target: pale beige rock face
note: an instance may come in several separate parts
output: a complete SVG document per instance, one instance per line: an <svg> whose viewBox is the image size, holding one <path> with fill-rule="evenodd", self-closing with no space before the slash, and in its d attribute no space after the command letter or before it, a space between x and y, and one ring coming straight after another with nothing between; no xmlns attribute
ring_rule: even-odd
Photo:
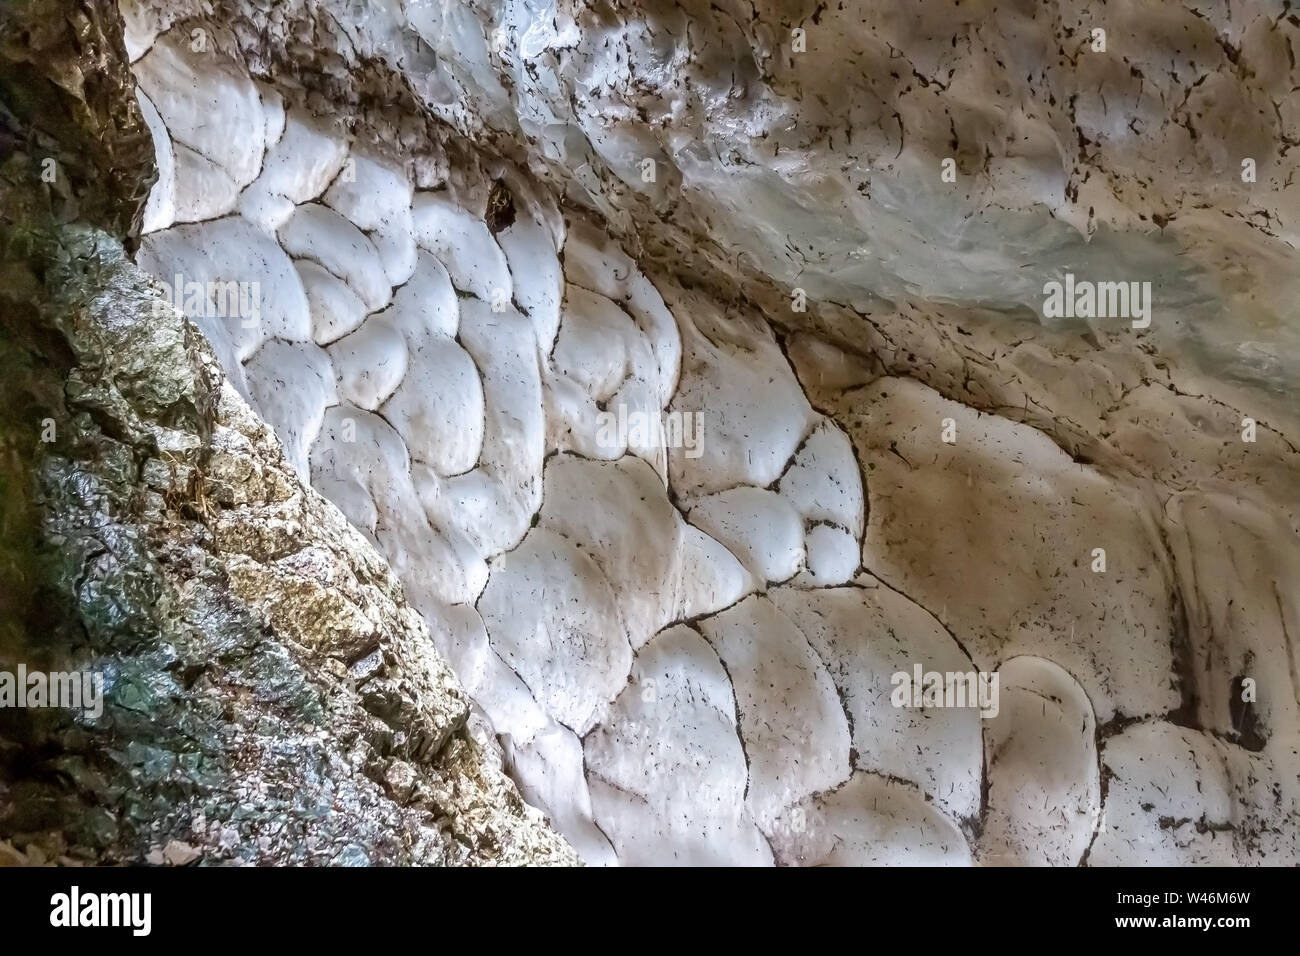
<svg viewBox="0 0 1300 956"><path fill-rule="evenodd" d="M912 4L909 13L784 2L593 7L409 3L358 14L326 2L338 27L295 61L237 32L200 57L176 41L193 10L129 0L130 43L161 163L138 262L159 278L234 278L263 284L261 319L199 318L232 381L280 436L292 464L382 552L501 748L504 767L588 862L604 864L1173 864L1300 863L1300 483L1295 236L1295 18L1279 5L1228 3L1221 17L1178 4ZM1152 280L1153 323L1040 321L1044 282L1070 271L1098 280ZM997 677L995 712L894 698L895 678L914 669ZM343 78L375 70L406 93L409 115L372 109L341 80L331 101L307 67L328 53ZM275 35L313 15L291 2L271 18L225 3ZM212 102L200 129L187 116L200 90ZM1257 182L1240 181L1246 157L1257 159Z"/></svg>
<svg viewBox="0 0 1300 956"><path fill-rule="evenodd" d="M1072 673L1079 673L1100 720L1165 712L1177 706L1171 646L1172 573L1160 542L1151 506L1143 507L1141 488L1126 489L1089 467L1075 463L1042 433L999 417L982 415L911 380L886 378L848 396L842 416L866 469L873 505L863 544L863 566L936 613L966 645L976 663L986 670L1015 655L1051 649L1053 659ZM1092 571L1097 546L1105 550L1106 572ZM955 428L953 444L942 440L945 419Z"/></svg>

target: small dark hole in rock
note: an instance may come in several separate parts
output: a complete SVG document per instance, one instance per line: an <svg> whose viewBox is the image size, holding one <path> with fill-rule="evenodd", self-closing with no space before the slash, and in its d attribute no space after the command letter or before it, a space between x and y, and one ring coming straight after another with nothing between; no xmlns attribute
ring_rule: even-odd
<svg viewBox="0 0 1300 956"><path fill-rule="evenodd" d="M493 183L487 203L486 222L491 233L495 235L511 226L515 222L516 212L513 197L504 183L500 178Z"/></svg>

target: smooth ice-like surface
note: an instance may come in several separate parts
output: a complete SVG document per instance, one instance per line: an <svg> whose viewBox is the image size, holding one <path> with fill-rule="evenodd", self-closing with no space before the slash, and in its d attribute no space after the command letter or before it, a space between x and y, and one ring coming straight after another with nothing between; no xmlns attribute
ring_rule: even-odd
<svg viewBox="0 0 1300 956"><path fill-rule="evenodd" d="M392 307L392 320L403 328L413 337L431 334L449 338L456 336L459 326L459 304L449 276L444 266L431 254L420 250L412 276L406 283L394 291Z"/></svg>
<svg viewBox="0 0 1300 956"><path fill-rule="evenodd" d="M1044 654L1079 677L1103 723L1117 714L1140 716L1172 710L1179 703L1171 678L1172 569L1162 553L1152 501L1085 465L1076 463L1039 432L998 417L979 414L911 380L888 379L846 395L838 408L868 470L874 500L863 546L864 568L932 610L966 645L982 670L995 670L998 661L1017 654ZM955 442L943 441L946 420L953 424ZM1100 569L1096 547L1104 550L1105 570Z"/></svg>
<svg viewBox="0 0 1300 956"><path fill-rule="evenodd" d="M1095 720L1090 703L1079 684L1061 668L1042 658L1015 657L999 666L1000 712L989 722L985 740L989 788L987 817L980 841L984 863L997 864L1076 866L1090 844L1100 820L1100 786Z"/></svg>
<svg viewBox="0 0 1300 956"><path fill-rule="evenodd" d="M621 862L630 865L708 865L765 864L772 856L746 805L747 761L737 731L735 704L729 676L714 652L696 630L680 624L657 635L638 652L628 684L616 700L606 723L586 738L586 757L596 818L604 832L611 834Z"/></svg>
<svg viewBox="0 0 1300 956"><path fill-rule="evenodd" d="M142 222L142 232L147 233L170 226L175 219L175 155L166 125L143 90L137 89L137 98L154 143L158 174L158 178L151 189Z"/></svg>
<svg viewBox="0 0 1300 956"><path fill-rule="evenodd" d="M814 426L816 417L770 330L754 318L725 308L698 294L675 289L666 298L681 328L683 354L681 378L671 406L674 411L702 413L709 438L698 458L687 458L680 450L670 454L670 473L674 485L684 494L716 492L742 483L765 487L780 477L790 458Z"/></svg>
<svg viewBox="0 0 1300 956"><path fill-rule="evenodd" d="M478 605L495 647L538 699L539 703L562 724L580 734L589 732L604 701L613 697L623 685L631 660L631 652L614 593L594 559L558 533L540 528L499 562Z"/></svg>
<svg viewBox="0 0 1300 956"><path fill-rule="evenodd" d="M347 220L327 207L317 203L308 203L296 208L278 231L278 237L285 250L295 258L315 262L348 285L371 311L381 308L389 301L391 286L378 251L370 239Z"/></svg>
<svg viewBox="0 0 1300 956"><path fill-rule="evenodd" d="M338 377L340 395L344 400L373 412L390 397L408 375L408 353L401 332L381 317L377 316L366 321L360 329L331 344L328 349ZM399 424L398 431L406 431Z"/></svg>
<svg viewBox="0 0 1300 956"><path fill-rule="evenodd" d="M269 337L301 342L311 339L311 321L307 298L293 262L273 239L239 216L231 216L204 223L177 226L145 237L139 258L142 266L173 287L173 296L177 295L176 285L202 284L205 292L199 309L184 309L189 317L206 330L219 324L234 345L234 359L245 362ZM209 283L247 283L250 292L256 291L257 314L230 316L228 297L219 303L206 297Z"/></svg>
<svg viewBox="0 0 1300 956"><path fill-rule="evenodd" d="M191 50L188 45L169 35L159 39L135 65L136 79L167 126L176 149L176 212L178 221L196 221L220 215L233 209L238 192L257 176L265 149L265 123L261 100L251 79L226 59Z"/></svg>
<svg viewBox="0 0 1300 956"><path fill-rule="evenodd" d="M509 302L513 292L510 271L505 257L483 221L454 203L447 197L439 194L421 193L415 199L412 209L415 237L420 246L437 256L447 269L456 287L470 293L487 302L497 299Z"/></svg>
<svg viewBox="0 0 1300 956"><path fill-rule="evenodd" d="M750 775L747 803L757 823L770 835L780 814L791 805L815 793L831 789L849 776L851 734L830 674L808 642L786 615L765 597L750 597L714 618L700 622L700 628L723 663L733 683Z"/></svg>
<svg viewBox="0 0 1300 956"><path fill-rule="evenodd" d="M779 862L785 865L822 866L941 866L968 865L971 861L965 837L952 821L934 808L919 792L898 781L857 772L849 781L829 792L809 797L780 818L771 841Z"/></svg>
<svg viewBox="0 0 1300 956"><path fill-rule="evenodd" d="M329 357L310 342L290 342L274 339L265 344L245 363L245 372L251 397L268 423L277 430L285 447L286 454L299 474L308 477L308 453L320 429L326 407L336 404L338 400Z"/></svg>
<svg viewBox="0 0 1300 956"><path fill-rule="evenodd" d="M699 499L693 503L687 516L689 521L728 548L759 581L780 582L789 579L798 571L804 560L802 521L794 508L778 494L760 488L740 487Z"/></svg>
<svg viewBox="0 0 1300 956"><path fill-rule="evenodd" d="M914 664L938 673L969 671L970 663L956 643L928 612L867 576L859 586L807 592L789 589L774 590L771 600L799 630L828 671L851 729L853 768L913 782L953 816L962 820L979 813L982 734L978 712L970 708L898 708L891 703L892 675L899 672L911 673Z"/></svg>
<svg viewBox="0 0 1300 956"><path fill-rule="evenodd" d="M844 584L852 578L860 563L860 550L858 539L842 529L832 525L818 523L809 528L804 539L806 570L794 579L795 583L803 586L824 587Z"/></svg>
<svg viewBox="0 0 1300 956"><path fill-rule="evenodd" d="M1277 514L1236 496L1212 492L1187 492L1173 497L1166 504L1174 554L1183 588L1198 597L1189 610L1189 636L1192 658L1198 662L1195 685L1200 724L1206 731L1246 736L1254 747L1279 734L1285 736L1300 724L1300 651L1293 636L1300 633L1300 599L1291 583L1300 580L1300 537L1276 533ZM1255 682L1255 707L1243 707L1241 680L1248 677Z"/></svg>
<svg viewBox="0 0 1300 956"><path fill-rule="evenodd" d="M320 437L311 452L311 479L363 530L369 532L380 546L403 583L418 593L427 593L447 604L470 603L482 588L486 573L478 556L456 538L445 537L429 525L412 482L410 461L400 436L381 418L351 406L337 405L327 409Z"/></svg>
<svg viewBox="0 0 1300 956"><path fill-rule="evenodd" d="M861 536L863 526L864 506L862 486L851 444L845 433L829 421L823 421L814 430L796 453L791 464L778 481L777 489L807 521L829 522L852 535Z"/></svg>
<svg viewBox="0 0 1300 956"><path fill-rule="evenodd" d="M445 521L462 528L478 545L485 557L513 548L521 539L541 502L541 465L544 452L544 432L540 377L530 323L512 309L498 313L476 300L466 300L462 308L459 340L473 360L482 382L484 415L483 442L476 470L447 480L439 506Z"/></svg>
<svg viewBox="0 0 1300 956"><path fill-rule="evenodd" d="M285 115L283 129L277 141L269 150L257 179L242 193L239 203L240 213L268 232L278 230L294 212L295 205L315 198L341 171L348 154L348 142L323 122L296 110Z"/></svg>
<svg viewBox="0 0 1300 956"><path fill-rule="evenodd" d="M350 158L350 165L335 178L324 198L325 203L346 217L372 239L380 255L390 284L399 286L410 278L416 263L416 248L411 207L413 189L403 171L381 160L355 151Z"/></svg>
<svg viewBox="0 0 1300 956"><path fill-rule="evenodd" d="M553 233L544 222L542 212L518 211L515 222L496 236L497 242L507 260L514 287L514 300L532 322L539 347L544 352L550 352L560 324L560 303L564 290L564 280Z"/></svg>
<svg viewBox="0 0 1300 956"><path fill-rule="evenodd" d="M294 263L308 301L314 339L318 344L327 345L356 329L367 315L366 305L347 283L334 275L318 263L306 260L300 260Z"/></svg>
<svg viewBox="0 0 1300 956"><path fill-rule="evenodd" d="M440 476L454 476L468 472L479 460L484 438L484 397L482 385L471 356L451 338L408 332L410 344L402 349L411 367L384 403L383 412L403 437L414 459L427 464Z"/></svg>
<svg viewBox="0 0 1300 956"><path fill-rule="evenodd" d="M769 3L734 21L722 11L609 11L423 3L331 10L347 39L319 52L343 78L397 63L427 107L470 138L438 140L404 118L321 101L212 49L201 55L133 4L127 35L161 172L146 209L139 263L162 281L258 281L263 299L257 324L206 309L194 319L299 467L383 552L494 734L521 789L592 863L798 865L1293 862L1300 858L1299 697L1300 442L1284 408L1236 382L1204 376L1167 343L1191 341L1253 380L1281 375L1290 260L1253 225L1186 206L1174 217L1153 181L1122 197L1114 173L1192 150L1176 122L1131 137L1119 119L1193 97L1242 106L1225 73L1168 78L1152 61L1101 103L1094 60L1030 77L1075 113L1032 117L1022 110L1022 54L1003 50L1005 85L981 86L967 42L950 43L971 16L921 3L913 31L899 13L824 11L805 56L791 57ZM1096 322L1087 336L1026 320L1043 278L1069 268L1157 277L1161 305L1150 337ZM997 673L1000 710L893 705L891 675L922 670ZM677 416L699 417L698 447L661 447L646 436ZM993 11L980 31L1005 46L1008 17L1042 42L1043 14ZM1257 64L1277 30L1217 22ZM516 124L535 149L525 157L474 138ZM955 149L962 178L953 190L936 176L938 160ZM1272 191L1267 221L1289 236L1290 207ZM818 67L851 47L860 58L852 76ZM1025 133L1013 142L988 135L993 116ZM1212 68L1219 45L1200 41L1190 54ZM1091 158L1064 169L1084 128ZM1200 319L1224 301L1234 310L1213 328ZM1285 68L1233 82L1279 85ZM1289 101L1242 116L1289 118ZM1241 440L1245 416L1259 423L1256 443ZM817 93L852 105L830 116ZM504 30L499 54L483 16Z"/></svg>
<svg viewBox="0 0 1300 956"><path fill-rule="evenodd" d="M567 838L588 865L614 865L619 860L601 829L593 821L592 805L587 796L587 785L584 775L583 745L577 736L566 727L552 723L525 744L512 750L512 766L515 773L528 783L521 787L521 794L532 803L558 808L552 823L566 834Z"/></svg>
<svg viewBox="0 0 1300 956"><path fill-rule="evenodd" d="M571 288L575 286L597 293L621 305L646 337L659 369L655 399L661 407L667 404L677 390L683 347L676 320L665 304L660 292L618 245L586 219L570 221L564 252L564 269Z"/></svg>

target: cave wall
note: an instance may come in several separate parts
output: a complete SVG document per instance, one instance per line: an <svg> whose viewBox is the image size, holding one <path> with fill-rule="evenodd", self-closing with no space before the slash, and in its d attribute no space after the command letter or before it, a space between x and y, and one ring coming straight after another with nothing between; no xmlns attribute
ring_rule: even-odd
<svg viewBox="0 0 1300 956"><path fill-rule="evenodd" d="M1300 854L1300 628L1292 150L1295 18L1283 4L920 4L908 14L803 4L378 3L129 2L56 11L36 2L14 7L4 33L6 384L6 482L5 566L14 654L106 670L112 690L103 722L6 714L1 848L20 859L354 863L574 861L670 864L1205 864L1294 862ZM1054 320L1043 314L1042 287L1064 274L1153 283L1152 322ZM892 705L889 675L915 666L998 676L998 712ZM188 281L257 283L255 316L183 294ZM609 417L680 426L669 444Z"/></svg>
<svg viewBox="0 0 1300 956"><path fill-rule="evenodd" d="M90 671L104 679L101 713L6 707L0 711L0 858L6 863L474 864L573 863L575 856L506 778L496 744L476 730L460 684L433 650L426 627L383 560L342 515L295 474L281 444L232 387L206 340L131 261L156 170L151 134L136 101L116 6L31 3L6 6L3 27L3 284L5 560L6 627L0 647L4 670Z"/></svg>
<svg viewBox="0 0 1300 956"><path fill-rule="evenodd" d="M1056 7L1011 8L940 23L881 15L852 30L828 11L724 10L408 4L353 15L327 4L269 14L229 5L215 18L128 4L128 41L162 167L138 261L156 277L261 276L278 294L272 324L199 318L234 382L283 439L297 468L384 552L503 749L511 775L590 863L1217 863L1291 861L1297 853L1296 458L1282 301L1255 343L1275 358L1245 370L1200 344L1258 316L1221 292L1187 248L1255 264L1249 246L1280 269L1247 285L1278 289L1287 248L1264 228L1220 234L1260 196L1212 182L1231 170L1192 151L1188 189L1160 190L1137 166L1187 151L1176 121L1155 145L1099 135L1091 62L1046 65L1027 91L971 39L1000 40L1081 36ZM1149 331L1121 322L1043 323L1032 291L1066 267L1087 275L1154 278L1159 308ZM892 707L888 676L913 664L997 673L1004 696L997 716ZM1256 17L1233 22L1222 44L1196 44L1194 64L1234 76L1232 37L1243 28L1250 56L1271 56L1295 24ZM746 67L745 38L775 37L797 22L827 45L804 58L771 50L772 75ZM698 448L601 428L607 414L701 423ZM1141 102L1226 143L1241 131L1197 123L1173 105L1178 74ZM1231 96L1281 95L1282 74L1258 69ZM1218 226L1184 230L1173 223L1212 194ZM999 135L1015 98L1030 148ZM960 149L957 196L939 175L946 150ZM1148 23L1117 49L1163 49ZM824 71L830 50L856 67L849 79ZM1286 149L1259 186L1278 193ZM413 101L422 105L408 142L398 132ZM831 81L848 112L826 106ZM1275 135L1285 113L1255 121Z"/></svg>

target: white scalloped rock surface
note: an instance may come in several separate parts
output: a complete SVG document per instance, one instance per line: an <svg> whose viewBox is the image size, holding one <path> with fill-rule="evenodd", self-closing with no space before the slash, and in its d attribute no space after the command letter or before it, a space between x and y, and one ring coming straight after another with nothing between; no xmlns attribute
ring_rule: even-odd
<svg viewBox="0 0 1300 956"><path fill-rule="evenodd" d="M496 9L510 54L492 50L485 7L420 1L345 19L351 43L400 65L432 110L470 139L489 128L522 130L541 157L533 171L506 159L424 165L309 109L216 48L194 53L179 16L128 3L128 41L160 164L137 260L161 281L257 282L259 315L222 313L210 299L197 319L237 387L280 436L293 465L384 553L505 753L507 770L588 862L602 864L1211 864L1300 862L1300 437L1274 394L1242 383L1229 362L1220 379L1128 329L1048 328L1014 310L1056 265L1125 262L1167 277L1165 303L1185 303L1190 324L1227 249L1266 274L1277 262L1249 257L1265 240L1230 215L1198 235L1193 201L1166 239L1123 232L1173 201L1153 185L1126 191L1115 170L1139 180L1173 150L1202 151L1192 129L1240 112L1239 136L1262 154L1294 29L1241 15L1216 43L1207 25L1162 67L1183 13L1158 26L1115 12L1111 43L1145 51L1105 94L1060 92L1098 85L1088 65L1060 66L1042 18L1012 5L978 14L927 3L916 22L885 13L865 27L842 9L769 3L732 15L656 6L644 22L521 2ZM999 677L998 713L891 703L891 674L978 670ZM657 212L680 192L720 246L758 265L709 281L709 252L680 270L626 233L637 222L670 245L690 231ZM1285 366L1294 277L1247 307L1241 283L1215 293L1243 324L1277 325L1254 368ZM1003 128L1020 146L997 142L972 186L989 208L956 244L962 208L926 172L952 141L967 173ZM1061 131L1120 136L1124 118L1157 126L1163 98L1190 82L1185 125L1091 155ZM1272 233L1294 238L1297 192L1275 190L1260 207ZM1233 86L1222 70L1188 79L1229 48L1270 66ZM842 114L844 59L889 82ZM875 152L895 175L858 188L839 161ZM697 59L652 26L699 26ZM806 58L779 48L793 23L809 26ZM652 76L649 123L628 89ZM937 42L940 15L965 31L962 45ZM403 41L417 33L438 56L433 70ZM1170 266L1181 244L1195 253L1196 276ZM795 278L811 300L807 313L789 309ZM1260 188L1286 174L1282 162L1260 165ZM655 183L636 175L644 156L660 158ZM1297 123L1294 97L1275 106L1282 125ZM1016 32L1022 52L1003 64L998 50ZM763 34L768 55L753 57L745 39ZM1030 276L1015 271L1033 249L1042 254ZM1242 441L1243 417L1259 421L1256 441ZM960 250L922 250L933 233ZM1054 106L1031 109L1025 84ZM837 41L833 70L816 62Z"/></svg>

